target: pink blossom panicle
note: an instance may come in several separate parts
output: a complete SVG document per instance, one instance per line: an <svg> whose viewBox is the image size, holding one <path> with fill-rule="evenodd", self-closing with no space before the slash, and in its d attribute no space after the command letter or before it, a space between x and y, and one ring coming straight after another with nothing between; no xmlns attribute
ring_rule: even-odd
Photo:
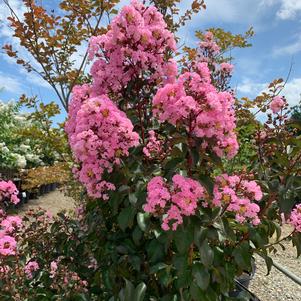
<svg viewBox="0 0 301 301"><path fill-rule="evenodd" d="M108 199L107 191L116 189L113 184L104 180L103 177L104 172L112 173L114 165L120 165L122 157L129 157L129 149L139 144L139 135L133 130L133 126L131 122L126 116L124 112L120 111L114 103L106 96L103 95L95 97L83 102L75 117L73 115L66 125L66 131L68 135L70 145L76 160L80 166L76 171L78 179L86 186L88 193L91 197L97 198Z"/></svg>
<svg viewBox="0 0 301 301"><path fill-rule="evenodd" d="M39 270L39 263L38 265L37 261L31 261L27 263L24 269L24 271L28 279L32 279L33 277L33 273Z"/></svg>
<svg viewBox="0 0 301 301"><path fill-rule="evenodd" d="M297 204L293 210L292 211L290 215L290 217L287 222L294 227L295 231L300 232L301 232L301 204Z"/></svg>
<svg viewBox="0 0 301 301"><path fill-rule="evenodd" d="M257 225L261 222L258 216L260 210L260 206L253 201L260 201L263 196L260 186L254 181L248 181L243 179L239 176L230 176L224 173L223 175L216 177L214 188L214 197L212 201L212 206L217 207L222 207L226 209L226 211L233 212L235 213L235 217L237 222L242 223L250 221L253 225Z"/></svg>
<svg viewBox="0 0 301 301"><path fill-rule="evenodd" d="M172 177L172 185L170 185L160 176L155 177L148 183L147 190L147 202L144 206L144 210L156 216L162 216L162 229L166 231L170 229L175 231L179 225L183 223L183 217L188 216L195 215L199 200L205 197L205 191L201 184L195 180L177 174Z"/></svg>
<svg viewBox="0 0 301 301"><path fill-rule="evenodd" d="M0 201L8 200L13 204L17 205L20 201L18 197L19 192L16 187L14 183L11 181L0 181Z"/></svg>
<svg viewBox="0 0 301 301"><path fill-rule="evenodd" d="M208 141L207 147L211 146L212 150L220 157L225 156L230 159L235 156L239 148L235 131L236 123L234 108L234 98L232 94L228 92L218 92L211 82L209 69L206 63L199 63L194 72L187 72L181 75L177 81L172 84L168 84L158 90L153 100L153 114L158 118L160 122L167 122L176 125L184 126L189 133Z"/></svg>
<svg viewBox="0 0 301 301"><path fill-rule="evenodd" d="M168 29L162 14L153 6L147 7L138 1L133 0L130 5L123 7L120 12L111 23L109 31L105 34L91 38L89 46L89 60L96 59L91 69L91 73L93 77L93 90L99 95L111 92L118 93L123 88L132 80L148 73L149 81L153 81L157 82L160 79L166 82L172 82L177 73L177 64L173 59L169 60L165 60L165 54L170 51L174 52L176 49L176 44L174 36Z"/></svg>
<svg viewBox="0 0 301 301"><path fill-rule="evenodd" d="M285 105L285 101L284 101L283 97L277 96L275 96L270 104L270 108L274 114L278 113L284 106Z"/></svg>

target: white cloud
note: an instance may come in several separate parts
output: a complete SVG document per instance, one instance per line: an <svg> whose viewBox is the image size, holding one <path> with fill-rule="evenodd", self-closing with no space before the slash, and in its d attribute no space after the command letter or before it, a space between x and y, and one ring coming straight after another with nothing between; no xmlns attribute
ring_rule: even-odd
<svg viewBox="0 0 301 301"><path fill-rule="evenodd" d="M243 94L243 96L255 97L260 93L267 87L267 83L257 83L247 78L243 80L241 84L238 85L237 90L239 93Z"/></svg>
<svg viewBox="0 0 301 301"><path fill-rule="evenodd" d="M292 55L297 53L301 51L301 36L299 36L295 41L290 44L286 45L281 47L282 46L273 49L273 55L275 56L288 55Z"/></svg>
<svg viewBox="0 0 301 301"><path fill-rule="evenodd" d="M17 77L8 75L3 73L4 72L0 72L0 88L6 91L17 94L20 93L22 93L22 89L23 87L20 81Z"/></svg>
<svg viewBox="0 0 301 301"><path fill-rule="evenodd" d="M299 103L301 96L301 78L293 78L293 79L289 81L281 92L280 95L285 96L287 100L291 107L292 106L296 105ZM260 94L264 91L267 90L268 84L269 83L262 83L256 82L250 79L244 79L242 83L238 85L237 90L241 95L242 96L247 96L253 98Z"/></svg>
<svg viewBox="0 0 301 301"><path fill-rule="evenodd" d="M26 85L32 88L34 88L34 86L37 86L50 89L51 88L49 84L40 76L36 73L32 72L27 72L26 70L22 69L20 69L20 73L25 80L26 81Z"/></svg>
<svg viewBox="0 0 301 301"><path fill-rule="evenodd" d="M280 8L277 12L277 17L283 20L294 19L296 18L301 11L301 0L281 0L281 4Z"/></svg>
<svg viewBox="0 0 301 301"><path fill-rule="evenodd" d="M285 96L288 102L291 106L297 105L299 103L301 94L301 78L295 78L293 79L287 83L281 94L281 95Z"/></svg>
<svg viewBox="0 0 301 301"><path fill-rule="evenodd" d="M277 8L276 15L279 19L284 20L291 20L296 19L301 12L301 0L262 0L261 3L264 6L273 6L277 5Z"/></svg>
<svg viewBox="0 0 301 301"><path fill-rule="evenodd" d="M212 23L216 22L233 23L239 25L251 26L251 25L255 27L257 32L262 29L265 25L263 21L266 20L268 11L268 6L262 5L262 0L218 0L207 0L205 1L207 9L200 12L198 16L194 18L194 22L203 23ZM190 3L192 1L186 1Z"/></svg>
<svg viewBox="0 0 301 301"><path fill-rule="evenodd" d="M6 4L5 4L3 0L2 0L0 4L0 17L1 15L0 24L0 37L11 37L13 31L10 26L9 22L6 18L11 15L10 11ZM8 2L12 9L16 12L18 16L22 19L23 15L26 10L24 5L22 1L20 0L8 0Z"/></svg>

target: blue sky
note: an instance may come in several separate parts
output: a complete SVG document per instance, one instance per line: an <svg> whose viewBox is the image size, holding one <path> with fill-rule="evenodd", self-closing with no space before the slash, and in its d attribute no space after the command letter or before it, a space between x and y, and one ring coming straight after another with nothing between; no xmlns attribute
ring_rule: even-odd
<svg viewBox="0 0 301 301"><path fill-rule="evenodd" d="M251 40L253 47L246 49L233 51L235 70L232 85L237 91L239 96L254 97L265 88L267 84L275 78L286 78L292 62L292 71L286 87L283 92L291 105L297 104L300 98L301 88L301 0L206 0L207 9L199 13L180 33L182 40L191 46L195 43L194 30L203 30L209 27L221 27L234 33L243 33L252 25L256 34ZM6 101L13 99L18 99L23 92L30 96L36 95L46 102L58 99L47 84L35 74L29 74L0 51L0 85L3 89L0 93L0 99ZM0 46L8 42L17 45L17 43L12 37L10 28L5 20L8 15L8 11L0 0ZM24 9L20 0L10 0L11 4L21 15ZM181 10L192 1L182 0ZM84 44L80 50L78 56L85 50ZM66 117L63 113L59 120L63 120ZM123 0L121 5L130 2ZM50 5L56 1L48 1Z"/></svg>

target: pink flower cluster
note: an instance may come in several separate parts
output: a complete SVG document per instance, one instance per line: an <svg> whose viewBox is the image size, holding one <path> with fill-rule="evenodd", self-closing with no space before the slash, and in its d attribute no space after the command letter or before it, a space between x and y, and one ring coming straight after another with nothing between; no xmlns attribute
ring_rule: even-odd
<svg viewBox="0 0 301 301"><path fill-rule="evenodd" d="M90 85L86 84L82 85L82 86L78 85L74 86L72 90L72 96L68 109L68 121L67 121L65 126L65 130L69 136L69 139L73 137L72 135L76 132L75 131L77 120L77 114L83 104L90 98L92 93Z"/></svg>
<svg viewBox="0 0 301 301"><path fill-rule="evenodd" d="M275 115L277 113L284 107L285 103L285 102L282 97L278 96L275 96L270 104L270 108Z"/></svg>
<svg viewBox="0 0 301 301"><path fill-rule="evenodd" d="M17 216L6 216L4 209L0 209L0 255L4 256L15 255L16 251L17 243L15 237L16 232L22 227L22 219ZM4 181L0 181L0 200L5 201L3 200L8 200L12 203L15 204L19 203L18 195L18 191L16 187L13 182L9 181L8 182Z"/></svg>
<svg viewBox="0 0 301 301"><path fill-rule="evenodd" d="M193 179L187 178L178 174L173 176L172 181L172 185L170 185L160 176L155 177L148 183L147 190L147 202L144 206L145 212L151 213L155 216L163 216L162 229L166 231L170 229L175 231L179 225L183 223L183 217L194 215L198 205L198 201L205 197L205 191L201 184Z"/></svg>
<svg viewBox="0 0 301 301"><path fill-rule="evenodd" d="M164 155L163 145L163 141L157 138L156 132L152 130L150 131L149 132L148 142L146 145L143 149L143 152L146 157L150 159L155 158L159 158L163 155Z"/></svg>
<svg viewBox="0 0 301 301"><path fill-rule="evenodd" d="M260 186L254 181L249 181L245 180L238 176L230 176L224 173L223 175L216 177L214 189L214 197L212 203L213 206L217 207L221 207L225 209L230 212L234 212L237 222L242 223L249 221L254 225L261 223L258 215L260 208L254 201L260 201L263 195ZM209 203L204 203L206 207Z"/></svg>
<svg viewBox="0 0 301 301"><path fill-rule="evenodd" d="M234 99L233 95L228 92L218 92L211 82L209 69L206 62L196 64L195 72L187 72L181 75L175 83L169 84L159 89L153 100L153 114L162 122L166 121L174 125L184 125L189 133L194 135L199 138L204 138L204 147L211 146L214 152L220 157L225 156L231 158L235 156L238 150L238 143L235 131L236 123L235 125Z"/></svg>
<svg viewBox="0 0 301 301"><path fill-rule="evenodd" d="M9 201L13 204L18 204L20 201L18 197L18 195L19 191L17 189L15 185L12 181L0 181L0 201Z"/></svg>
<svg viewBox="0 0 301 301"><path fill-rule="evenodd" d="M0 232L0 255L6 256L11 255L15 255L17 244L16 240L15 239L15 235L17 232L22 226L22 220L20 217L16 216L5 216L4 211L0 219L1 223L0 224L1 227Z"/></svg>
<svg viewBox="0 0 301 301"><path fill-rule="evenodd" d="M294 227L295 231L300 232L301 232L301 204L298 204L292 211L289 219L288 222L290 224Z"/></svg>
<svg viewBox="0 0 301 301"><path fill-rule="evenodd" d="M234 66L232 64L224 62L225 63L221 63L220 66L220 70L225 73L231 74L234 68Z"/></svg>
<svg viewBox="0 0 301 301"><path fill-rule="evenodd" d="M50 264L50 278L54 278L57 272L58 268L58 261L52 261Z"/></svg>
<svg viewBox="0 0 301 301"><path fill-rule="evenodd" d="M158 79L166 81L172 81L175 77L177 73L177 63L173 60L166 61L165 56L169 51L175 51L176 47L176 43L173 34L169 31L161 13L154 6L146 7L141 3L135 0L132 0L130 5L122 8L119 14L112 22L110 26L110 30L105 34L91 38L89 48L89 59L97 58L90 70L94 80L93 85L93 89L98 95L105 94L112 92L118 93L123 88L133 79L138 78L147 73L150 81L158 81Z"/></svg>
<svg viewBox="0 0 301 301"><path fill-rule="evenodd" d="M205 62L205 58L210 57L211 57L220 53L220 48L214 40L214 36L212 32L209 31L205 33L203 37L203 41L201 42L200 43L201 56L204 60Z"/></svg>
<svg viewBox="0 0 301 301"><path fill-rule="evenodd" d="M115 189L114 184L104 181L103 176L104 172L111 173L114 165L119 165L121 162L121 158L129 155L129 148L139 145L139 137L137 133L133 131L133 125L123 112L119 110L115 104L106 96L102 96L91 98L83 103L75 116L67 122L66 128L69 138L70 145L76 160L80 164L80 168L76 172L79 179L86 187L89 195L95 198L103 198L104 200L108 198L106 191Z"/></svg>
<svg viewBox="0 0 301 301"><path fill-rule="evenodd" d="M33 277L33 273L39 270L39 266L37 262L35 261L31 261L27 263L24 269L26 275L28 279L32 279Z"/></svg>

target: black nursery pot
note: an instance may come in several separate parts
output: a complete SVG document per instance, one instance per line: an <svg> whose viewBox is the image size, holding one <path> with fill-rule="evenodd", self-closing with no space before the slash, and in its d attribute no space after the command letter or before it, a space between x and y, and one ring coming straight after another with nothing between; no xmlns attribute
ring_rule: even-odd
<svg viewBox="0 0 301 301"><path fill-rule="evenodd" d="M39 196L41 196L45 194L46 192L46 185L41 185L39 189Z"/></svg>
<svg viewBox="0 0 301 301"><path fill-rule="evenodd" d="M45 187L45 193L49 193L51 190L51 184L46 184Z"/></svg>
<svg viewBox="0 0 301 301"><path fill-rule="evenodd" d="M252 259L252 271L243 273L242 275L236 278L236 285L235 290L229 293L229 296L233 298L237 298L241 296L242 295L247 295L250 299L248 300L253 301L260 301L255 295L248 290L250 283L254 276L256 271L256 266L255 261L256 260Z"/></svg>
<svg viewBox="0 0 301 301"><path fill-rule="evenodd" d="M28 199L30 200L37 199L38 195L37 191L30 191L28 195Z"/></svg>
<svg viewBox="0 0 301 301"><path fill-rule="evenodd" d="M57 184L53 183L51 185L51 191L54 191L56 189L56 185Z"/></svg>

